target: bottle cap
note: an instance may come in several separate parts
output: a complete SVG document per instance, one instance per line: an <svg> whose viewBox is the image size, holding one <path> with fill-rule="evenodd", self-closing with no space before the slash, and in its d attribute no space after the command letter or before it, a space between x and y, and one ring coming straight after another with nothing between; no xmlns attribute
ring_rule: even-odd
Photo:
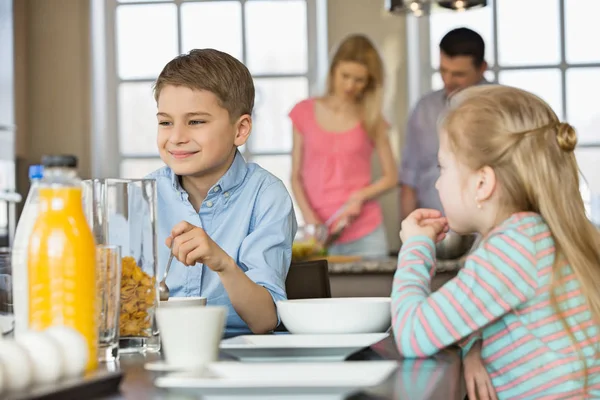
<svg viewBox="0 0 600 400"><path fill-rule="evenodd" d="M77 157L73 155L47 155L42 157L42 163L44 167L49 168L58 168L62 167L67 168L77 168Z"/></svg>
<svg viewBox="0 0 600 400"><path fill-rule="evenodd" d="M30 180L37 179L42 179L43 177L43 173L44 167L41 165L36 165L30 165L29 168L29 178Z"/></svg>

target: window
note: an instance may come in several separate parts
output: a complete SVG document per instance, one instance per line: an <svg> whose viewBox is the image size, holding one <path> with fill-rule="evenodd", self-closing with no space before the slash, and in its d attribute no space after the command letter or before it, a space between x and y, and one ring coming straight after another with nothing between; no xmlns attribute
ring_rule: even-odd
<svg viewBox="0 0 600 400"><path fill-rule="evenodd" d="M315 40L326 36L323 24L318 23L317 16L327 4L322 0L94 0L92 4L94 49L94 90L95 130L94 145L99 154L109 154L92 162L94 176L118 176L128 178L139 178L162 166L155 144L156 130L156 105L152 95L152 84L165 64L177 55L195 48L215 48L226 52L245 63L254 77L256 92L253 131L248 143L240 149L247 160L256 162L282 179L290 191L292 128L287 114L295 103L309 96L311 87L324 72L315 70L322 65L317 59L326 57L327 43Z"/></svg>
<svg viewBox="0 0 600 400"><path fill-rule="evenodd" d="M463 26L471 28L481 34L486 43L486 59L490 67L486 76L488 80L503 84L522 88L536 94L549 103L559 117L571 123L577 130L579 137L579 146L576 152L579 163L592 191L600 192L600 177L597 172L596 161L600 156L600 110L595 104L594 98L600 89L600 51L594 40L600 33L600 27L594 17L600 12L600 2L596 0L488 0L488 7L462 12L456 12L436 9L428 18L420 18L407 34L417 36L428 51L420 50L421 65L431 65L431 70L422 72L430 75L431 88L421 87L422 92L443 87L437 70L439 61L439 41L449 30ZM409 79L422 79L416 69Z"/></svg>

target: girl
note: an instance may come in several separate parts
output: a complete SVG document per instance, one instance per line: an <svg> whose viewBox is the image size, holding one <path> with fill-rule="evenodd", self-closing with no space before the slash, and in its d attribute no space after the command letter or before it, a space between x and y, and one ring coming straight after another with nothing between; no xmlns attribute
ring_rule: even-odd
<svg viewBox="0 0 600 400"><path fill-rule="evenodd" d="M326 96L318 98L311 98L298 103L289 114L293 124L292 181L293 192L306 224L320 225L332 218L332 232L346 225L341 236L329 250L329 254L348 254L378 257L387 256L387 242L382 222L381 208L375 199L397 184L397 177L395 164L387 134L388 127L381 114L382 100L383 68L382 61L372 42L364 35L351 35L342 42L334 56L329 71ZM377 153L383 172L382 177L371 184L371 160L374 149Z"/></svg>
<svg viewBox="0 0 600 400"><path fill-rule="evenodd" d="M574 129L568 123L561 123L548 105L536 96L515 88L489 85L467 89L458 94L441 126L439 160L441 175L436 184L446 216L437 211L417 210L402 222L401 237L403 242L392 292L393 327L399 351L407 356L428 356L456 342L467 356L466 376L475 376L478 394L485 398L518 399L567 399L600 396L600 363L596 352L600 314L600 235L587 219L579 189L578 169L573 151L577 141ZM442 239L449 228L461 233L478 232L484 237L458 275L435 293L430 293L430 281L435 271L435 242ZM470 397L476 393L474 382L468 382Z"/></svg>

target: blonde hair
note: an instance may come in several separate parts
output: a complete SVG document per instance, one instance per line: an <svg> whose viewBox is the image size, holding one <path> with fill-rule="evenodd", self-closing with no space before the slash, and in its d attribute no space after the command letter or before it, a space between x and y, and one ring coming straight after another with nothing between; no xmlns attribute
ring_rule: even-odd
<svg viewBox="0 0 600 400"><path fill-rule="evenodd" d="M499 184L500 203L505 205L505 211L528 211L540 213L549 227L555 243L556 253L550 290L551 305L559 315L562 323L575 345L574 331L567 325L565 316L556 301L557 294L561 289L565 262L569 263L578 281L596 324L600 323L600 234L587 218L579 185L579 171L574 153L577 140L576 132L571 125L560 121L549 105L533 94L516 88L494 85L483 85L466 89L452 98L449 112L441 122L441 127L449 139L450 150L468 167L475 171L487 165L494 170ZM586 389L588 376L587 365L579 344L577 349L583 365Z"/></svg>
<svg viewBox="0 0 600 400"><path fill-rule="evenodd" d="M367 36L360 34L354 34L347 37L341 42L332 59L329 70L327 81L327 94L333 94L334 74L337 67L341 62L354 62L362 65L366 67L368 71L368 81L360 98L360 103L362 114L362 122L363 126L371 138L374 139L379 125L382 119L383 90L384 72L383 62L377 50L372 42Z"/></svg>
<svg viewBox="0 0 600 400"><path fill-rule="evenodd" d="M187 53L178 56L165 65L153 87L155 100L158 101L162 89L168 85L181 86L196 90L205 90L211 92L218 98L220 105L228 111L232 123L243 115L247 114L251 115L254 107L255 90L252 76L244 64L229 54L213 49L195 49Z"/></svg>

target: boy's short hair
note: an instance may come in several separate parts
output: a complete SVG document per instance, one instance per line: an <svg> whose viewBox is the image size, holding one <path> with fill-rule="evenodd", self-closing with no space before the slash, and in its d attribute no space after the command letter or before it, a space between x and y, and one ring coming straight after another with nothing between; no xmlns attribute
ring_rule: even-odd
<svg viewBox="0 0 600 400"><path fill-rule="evenodd" d="M154 97L157 102L161 91L166 85L183 86L195 90L206 90L216 95L222 107L228 111L232 122L236 120L241 116L247 114L251 115L254 107L255 90L251 74L244 64L229 54L213 49L194 49L171 60L162 70L154 85Z"/></svg>

